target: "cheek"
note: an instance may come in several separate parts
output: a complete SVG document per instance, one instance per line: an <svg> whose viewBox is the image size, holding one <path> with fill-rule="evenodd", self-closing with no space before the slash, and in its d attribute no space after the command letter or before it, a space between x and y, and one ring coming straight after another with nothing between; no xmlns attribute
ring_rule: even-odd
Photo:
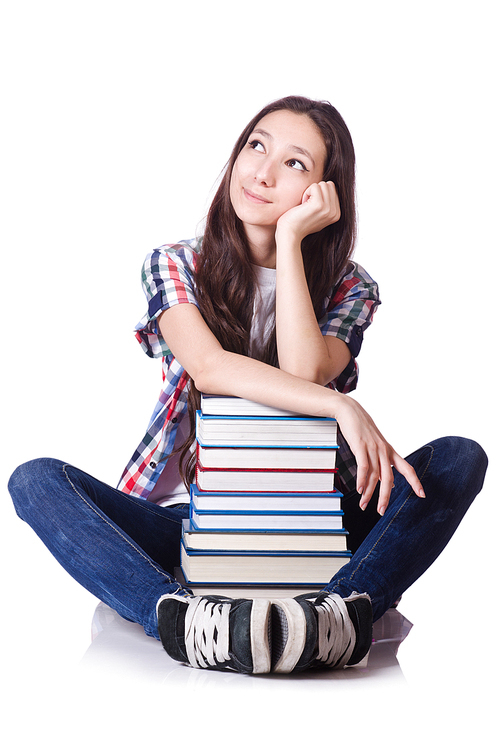
<svg viewBox="0 0 500 755"><path fill-rule="evenodd" d="M287 210L297 206L301 204L303 195L307 187L306 185L299 187L295 186L288 189L288 191L284 192L282 196L282 203L287 206Z"/></svg>
<svg viewBox="0 0 500 755"><path fill-rule="evenodd" d="M231 194L239 188L241 187L245 173L244 168L244 160L242 160L240 155L235 162L232 171L231 175L230 188Z"/></svg>
<svg viewBox="0 0 500 755"><path fill-rule="evenodd" d="M238 185L238 176L234 167L232 172L231 177L229 189L229 194L231 203L234 209L236 209L235 204L238 200L238 194L237 189Z"/></svg>
<svg viewBox="0 0 500 755"><path fill-rule="evenodd" d="M251 169L250 161L245 153L246 152L241 152L235 162L233 167L232 178L232 182L241 182L248 174Z"/></svg>

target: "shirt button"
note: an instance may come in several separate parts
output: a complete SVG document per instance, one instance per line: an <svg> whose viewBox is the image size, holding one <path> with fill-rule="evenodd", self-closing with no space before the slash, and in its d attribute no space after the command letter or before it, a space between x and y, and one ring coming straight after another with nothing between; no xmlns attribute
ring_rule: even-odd
<svg viewBox="0 0 500 755"><path fill-rule="evenodd" d="M153 460L152 462L150 462L149 466L153 469L154 469L158 466L157 465Z"/></svg>
<svg viewBox="0 0 500 755"><path fill-rule="evenodd" d="M178 419L179 418L176 417L172 418L172 423L177 423Z"/></svg>

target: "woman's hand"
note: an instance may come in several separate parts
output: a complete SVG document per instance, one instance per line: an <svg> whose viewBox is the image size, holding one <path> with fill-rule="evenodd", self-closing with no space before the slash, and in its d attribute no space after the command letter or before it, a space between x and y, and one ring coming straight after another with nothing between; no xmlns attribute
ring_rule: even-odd
<svg viewBox="0 0 500 755"><path fill-rule="evenodd" d="M342 398L335 415L344 436L355 456L358 468L356 485L357 491L361 494L360 507L364 510L369 502L379 479L381 484L377 509L379 514L383 515L387 507L393 484L393 467L403 475L419 497L426 497L422 485L413 467L404 460L387 442L383 437L370 416L355 400L347 396L337 394L336 398Z"/></svg>
<svg viewBox="0 0 500 755"><path fill-rule="evenodd" d="M276 235L284 231L293 233L296 238L300 241L308 235L317 232L339 220L341 216L341 210L335 185L332 181L323 182L313 184L307 188L303 195L301 204L285 212L279 219L277 224Z"/></svg>

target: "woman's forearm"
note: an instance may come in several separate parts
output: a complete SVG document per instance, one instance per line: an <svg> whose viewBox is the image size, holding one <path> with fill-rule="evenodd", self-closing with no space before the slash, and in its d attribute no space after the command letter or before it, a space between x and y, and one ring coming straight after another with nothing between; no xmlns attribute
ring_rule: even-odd
<svg viewBox="0 0 500 755"><path fill-rule="evenodd" d="M300 240L290 232L277 235L276 269L277 273L276 292L276 328L278 357L280 369L320 385L325 385L340 374L347 365L350 358L346 345L341 342L336 343L330 338L331 349L327 346L327 341L320 331L309 292L303 264Z"/></svg>
<svg viewBox="0 0 500 755"><path fill-rule="evenodd" d="M393 479L392 466L396 467L408 480L418 495L423 495L422 487L414 471L394 450L385 440L371 418L357 402L349 397L279 369L245 356L225 351L208 328L196 306L192 304L179 304L165 311L159 319L161 332L170 349L189 374L200 391L238 396L279 408L310 415L336 418L358 464L357 487L362 494L360 506L366 505L378 481L382 480L378 509L383 513L389 497Z"/></svg>
<svg viewBox="0 0 500 755"><path fill-rule="evenodd" d="M402 473L419 496L424 496L422 486L412 467L388 444L369 415L354 399L247 357L227 352L223 352L197 376L195 383L200 390L212 393L232 394L272 406L309 415L335 417L357 461L357 491L361 493L360 506L365 509L379 480L381 484L378 507L379 513L384 514L393 484L392 466Z"/></svg>
<svg viewBox="0 0 500 755"><path fill-rule="evenodd" d="M334 391L285 371L248 357L221 350L219 354L213 356L197 374L194 380L196 387L202 392L226 395L234 395L285 410L316 416L335 416L336 408L342 401L342 396Z"/></svg>
<svg viewBox="0 0 500 755"><path fill-rule="evenodd" d="M203 392L238 396L291 411L319 416L333 416L336 403L336 395L333 391L277 368L245 356L225 351L207 326L196 306L189 304L181 304L165 311L159 318L160 329L169 348L191 377L198 389Z"/></svg>

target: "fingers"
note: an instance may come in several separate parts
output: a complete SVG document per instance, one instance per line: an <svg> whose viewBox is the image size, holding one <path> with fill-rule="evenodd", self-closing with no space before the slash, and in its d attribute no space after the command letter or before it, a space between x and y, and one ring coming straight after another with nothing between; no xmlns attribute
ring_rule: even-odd
<svg viewBox="0 0 500 755"><path fill-rule="evenodd" d="M426 496L423 487L413 467L395 452L393 462L394 468L404 476L418 497L425 498Z"/></svg>
<svg viewBox="0 0 500 755"><path fill-rule="evenodd" d="M377 509L382 516L388 505L394 482L393 468L403 475L418 497L424 498L425 494L421 483L413 467L401 457L383 437L371 418L363 408L353 399L344 395L336 409L336 416L343 433L356 459L357 469L356 489L360 495L360 507L364 510L373 496L376 485L380 482L380 486Z"/></svg>
<svg viewBox="0 0 500 755"><path fill-rule="evenodd" d="M311 202L316 202L320 205L324 216L323 223L323 227L337 222L341 216L340 204L335 184L331 181L326 182L322 181L311 185L305 191L302 199L302 203Z"/></svg>
<svg viewBox="0 0 500 755"><path fill-rule="evenodd" d="M377 509L381 516L385 512L393 486L394 479L391 462L383 445L381 448L375 447L367 451L366 461L362 462L361 467L358 464L357 491L362 494L359 504L363 511L371 499L376 486L380 482L379 498Z"/></svg>
<svg viewBox="0 0 500 755"><path fill-rule="evenodd" d="M301 203L285 212L278 220L276 233L285 230L291 231L301 240L310 234L318 232L339 220L341 216L340 206L335 185L331 182L322 182L309 185L302 195Z"/></svg>
<svg viewBox="0 0 500 755"><path fill-rule="evenodd" d="M337 192L335 184L332 182L322 182L322 187L324 184L324 190L328 195L328 201L330 205L330 223L336 223L340 219L341 215L341 210Z"/></svg>
<svg viewBox="0 0 500 755"><path fill-rule="evenodd" d="M358 465L357 484L357 491L362 495L359 504L361 509L365 510L379 481L380 485L377 510L382 517L386 510L394 484L394 476L392 467L402 474L418 497L425 498L425 493L421 483L413 467L394 451L391 464L388 458L378 458L374 454L371 459L368 452Z"/></svg>
<svg viewBox="0 0 500 755"><path fill-rule="evenodd" d="M381 480L378 504L377 505L377 510L380 515L383 516L387 507L394 484L394 477L392 467L389 466L389 469L386 474L381 476Z"/></svg>

